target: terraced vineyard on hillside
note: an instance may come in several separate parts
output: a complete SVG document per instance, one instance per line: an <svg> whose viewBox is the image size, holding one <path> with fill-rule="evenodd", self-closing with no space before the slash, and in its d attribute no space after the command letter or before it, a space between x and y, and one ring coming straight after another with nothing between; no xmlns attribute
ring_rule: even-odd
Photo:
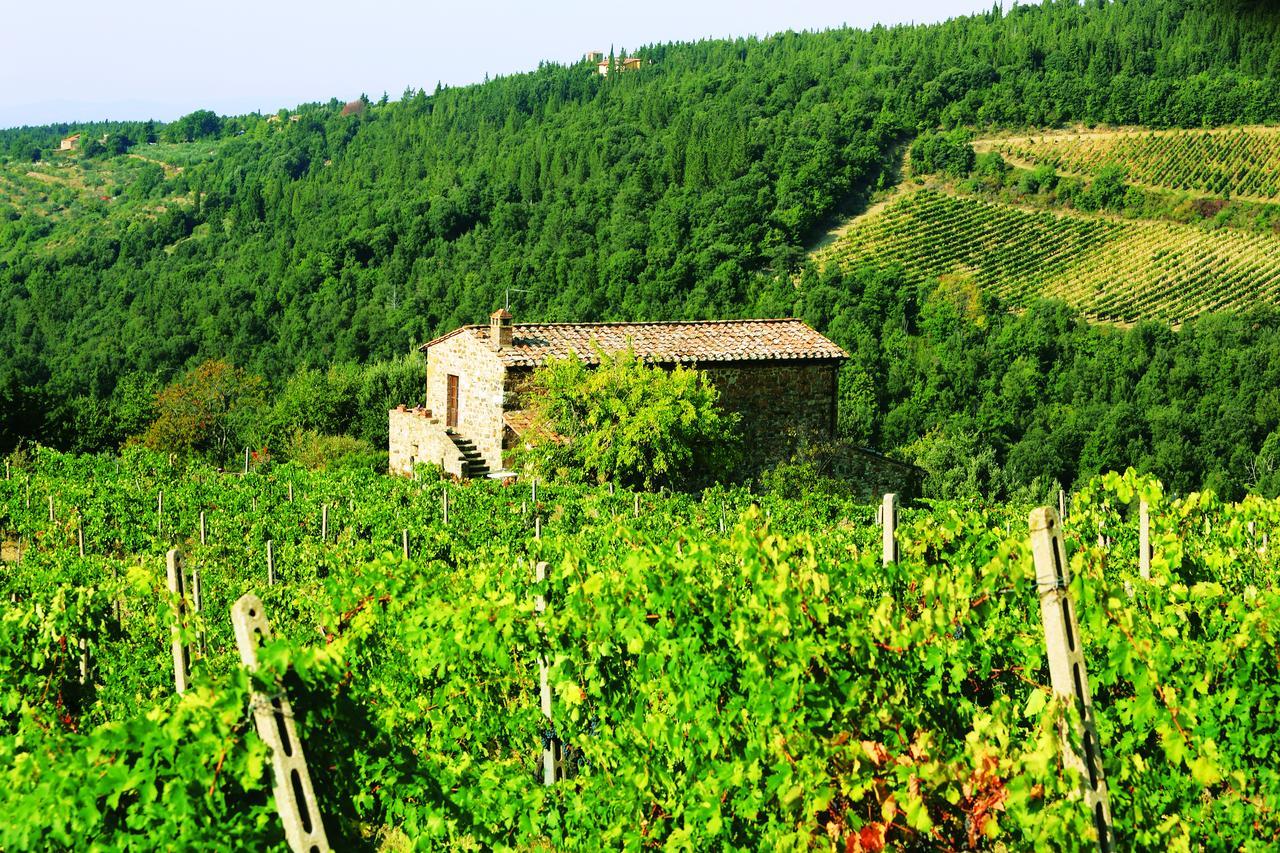
<svg viewBox="0 0 1280 853"><path fill-rule="evenodd" d="M908 281L922 282L941 275L969 275L978 286L1018 306L1038 297L1062 298L1099 320L1129 322L1146 317L1179 322L1208 311L1245 308L1276 301L1280 285L1280 239L1228 231L1212 231L1173 223L1126 220L1075 213L1032 210L966 195L954 195L928 188L902 193L877 212L852 225L842 239L816 257L821 265L834 262L850 267L866 264L900 269Z"/></svg>
<svg viewBox="0 0 1280 853"><path fill-rule="evenodd" d="M1142 185L1264 201L1280 201L1280 128L1249 127L1208 130L1176 130L1076 131L984 140L975 144L976 150L994 150L1017 164L1033 166L1048 165L1061 172L1090 176L1106 165L1117 164L1125 167L1129 180Z"/></svg>

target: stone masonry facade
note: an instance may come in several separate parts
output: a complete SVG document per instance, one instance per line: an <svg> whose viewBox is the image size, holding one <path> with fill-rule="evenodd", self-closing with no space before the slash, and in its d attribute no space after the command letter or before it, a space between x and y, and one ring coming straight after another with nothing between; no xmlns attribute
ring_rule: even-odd
<svg viewBox="0 0 1280 853"><path fill-rule="evenodd" d="M457 448L449 438L441 421L433 416L431 411L423 408L408 409L400 407L389 412L389 471L394 474L410 475L415 464L438 464L446 473L459 478L463 475L463 460Z"/></svg>
<svg viewBox="0 0 1280 853"><path fill-rule="evenodd" d="M829 440L835 436L838 365L830 363L781 363L759 362L708 366L703 370L720 394L720 404L723 410L740 414L739 426L745 450L744 470L753 473L789 457L799 445Z"/></svg>
<svg viewBox="0 0 1280 853"><path fill-rule="evenodd" d="M443 465L446 471L459 477L465 468L449 435L449 414L453 411L457 425L451 431L473 443L491 471L503 469L503 449L514 444L512 425L530 402L533 370L546 360L571 351L592 362L595 347L608 351L630 346L647 362L669 368L678 364L703 370L719 391L723 409L739 414L747 455L744 473L754 473L789 457L798 447L826 442L835 436L838 368L846 353L798 320L711 321L687 323L513 325L509 313L495 312L488 326L463 327L421 347L427 354L425 409L390 412L390 469L397 474L409 471L411 459ZM449 391L451 375L457 392L451 402Z"/></svg>
<svg viewBox="0 0 1280 853"><path fill-rule="evenodd" d="M492 471L501 469L502 451L505 369L492 350L472 335L456 335L430 349L427 367L426 406L443 425L447 420L449 375L457 376L457 432L471 440Z"/></svg>

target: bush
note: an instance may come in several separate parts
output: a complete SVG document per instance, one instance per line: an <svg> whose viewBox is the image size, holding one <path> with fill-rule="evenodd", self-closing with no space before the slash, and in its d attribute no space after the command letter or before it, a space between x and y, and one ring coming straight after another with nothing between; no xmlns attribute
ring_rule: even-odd
<svg viewBox="0 0 1280 853"><path fill-rule="evenodd" d="M918 174L942 174L954 177L966 177L974 170L976 158L968 132L958 129L944 134L927 133L920 136L911 147L910 160L912 171Z"/></svg>
<svg viewBox="0 0 1280 853"><path fill-rule="evenodd" d="M311 430L296 430L286 445L284 451L287 458L311 470L368 469L377 472L385 472L388 464L388 452L373 447L366 441L345 435L324 435Z"/></svg>
<svg viewBox="0 0 1280 853"><path fill-rule="evenodd" d="M546 475L616 482L627 487L689 487L714 479L715 474L733 467L738 455L737 416L724 413L718 406L719 393L701 371L679 367L669 371L644 364L630 351L614 354L598 353L599 365L593 369L575 357L551 361L535 373L534 442L523 455L525 462Z"/></svg>

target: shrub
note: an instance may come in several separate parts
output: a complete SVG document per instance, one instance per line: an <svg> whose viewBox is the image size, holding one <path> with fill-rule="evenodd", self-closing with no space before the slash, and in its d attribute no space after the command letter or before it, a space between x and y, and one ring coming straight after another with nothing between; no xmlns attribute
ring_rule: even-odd
<svg viewBox="0 0 1280 853"><path fill-rule="evenodd" d="M592 368L576 357L550 361L535 373L536 399L532 446L523 455L526 463L548 475L614 482L627 486L653 489L661 486L687 487L706 482L736 462L739 440L736 433L737 416L724 413L718 406L719 393L701 371L679 367L669 371L642 363L631 350L616 354L598 352L599 366Z"/></svg>

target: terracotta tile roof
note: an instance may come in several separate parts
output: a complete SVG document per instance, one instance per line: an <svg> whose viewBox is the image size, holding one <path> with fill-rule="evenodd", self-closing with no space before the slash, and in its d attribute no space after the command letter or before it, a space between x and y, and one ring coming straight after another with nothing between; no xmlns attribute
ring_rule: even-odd
<svg viewBox="0 0 1280 853"><path fill-rule="evenodd" d="M702 364L718 362L792 360L835 360L849 357L844 350L800 320L792 319L627 323L540 324L515 324L512 345L494 353L508 367L538 367L549 358L567 356L574 352L587 363L597 363L596 347L606 352L622 351L629 346L644 360L660 364ZM465 326L423 345L423 351L458 334L471 334L488 345L488 326Z"/></svg>
<svg viewBox="0 0 1280 853"><path fill-rule="evenodd" d="M533 439L551 440L557 443L567 443L568 439L558 434L545 423L532 410L512 410L503 412L503 422L518 436Z"/></svg>

